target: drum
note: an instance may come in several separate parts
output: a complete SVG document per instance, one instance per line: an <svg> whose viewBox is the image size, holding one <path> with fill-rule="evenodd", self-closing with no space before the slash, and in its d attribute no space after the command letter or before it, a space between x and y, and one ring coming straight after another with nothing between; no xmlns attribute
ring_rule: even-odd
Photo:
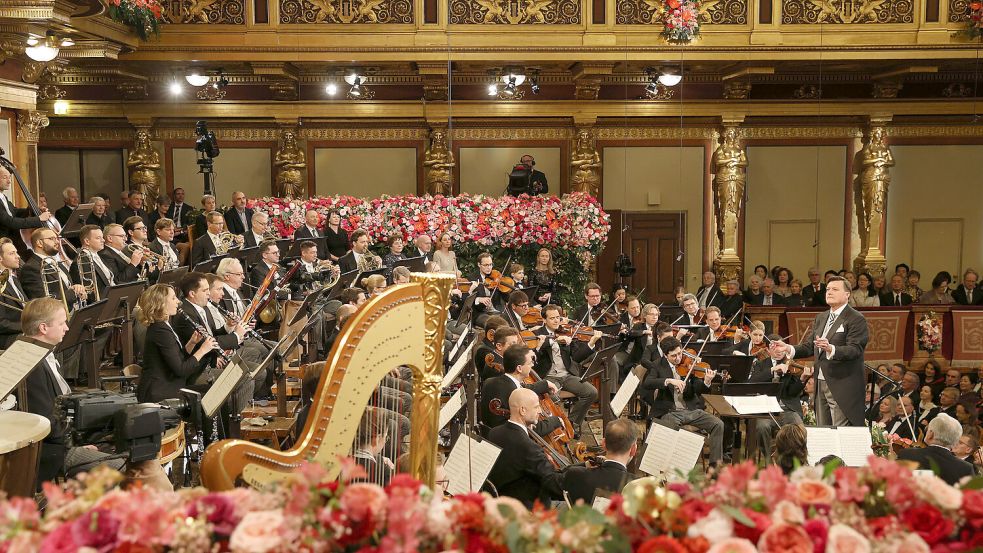
<svg viewBox="0 0 983 553"><path fill-rule="evenodd" d="M185 431L185 424L182 420L178 426L165 432L161 439L160 456L159 461L161 465L165 465L181 455L184 451L186 442Z"/></svg>
<svg viewBox="0 0 983 553"><path fill-rule="evenodd" d="M33 497L35 489L41 445L41 441L50 433L50 421L42 416L20 411L2 411L0 415L0 489L9 496Z"/></svg>

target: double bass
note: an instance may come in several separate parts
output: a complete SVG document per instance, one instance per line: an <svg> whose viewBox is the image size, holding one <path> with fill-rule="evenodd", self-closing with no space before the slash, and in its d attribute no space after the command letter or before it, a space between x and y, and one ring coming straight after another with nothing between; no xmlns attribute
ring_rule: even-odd
<svg viewBox="0 0 983 553"><path fill-rule="evenodd" d="M40 217L42 212L38 204L35 200L29 189L22 179L12 161L5 157L5 151L0 147L0 166L7 170L15 179L23 196L24 196L28 204L30 210L35 216ZM63 247L67 247L73 259L77 253L77 249L60 235L60 226L52 215L48 220L43 222L40 226L46 227L54 231L58 237ZM35 229L33 228L20 229L21 238L23 242L28 249L33 251L33 245L31 241L31 235Z"/></svg>

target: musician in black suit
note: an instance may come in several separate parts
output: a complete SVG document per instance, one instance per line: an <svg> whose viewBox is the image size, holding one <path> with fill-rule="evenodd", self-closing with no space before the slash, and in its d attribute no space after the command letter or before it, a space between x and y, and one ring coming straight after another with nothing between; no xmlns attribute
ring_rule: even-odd
<svg viewBox="0 0 983 553"><path fill-rule="evenodd" d="M565 471L561 486L566 492L571 505L581 500L587 505L591 505L598 490L613 493L620 493L626 483L634 479L627 471L627 465L637 452L638 430L634 422L622 417L609 422L605 427L602 445L605 451L605 459L600 466L590 468L583 466L571 466Z"/></svg>
<svg viewBox="0 0 983 553"><path fill-rule="evenodd" d="M865 387L864 352L869 336L867 323L863 315L847 304L851 289L845 278L833 275L827 282L825 299L830 308L817 316L809 332L797 346L786 345L790 356L796 358L816 356L816 407L817 423L822 426L860 426L864 425L864 403Z"/></svg>
<svg viewBox="0 0 983 553"><path fill-rule="evenodd" d="M924 440L926 447L922 448L910 448L902 449L898 454L898 461L912 461L918 463L918 468L936 472L939 477L951 485L955 485L965 477L974 475L973 465L956 457L952 452L952 448L957 444L962 433L962 427L959 421L943 413L938 415L929 423Z"/></svg>
<svg viewBox="0 0 983 553"><path fill-rule="evenodd" d="M251 220L253 213L253 208L246 208L246 197L244 193L240 191L236 191L233 195L232 201L234 205L225 211L224 217L227 230L233 234L240 235L245 234L246 230L252 227Z"/></svg>
<svg viewBox="0 0 983 553"><path fill-rule="evenodd" d="M536 372L543 378L553 381L560 390L568 391L578 397L570 409L569 418L574 429L575 437L579 437L581 426L589 408L597 398L598 392L593 385L580 379L582 369L580 364L597 351L597 346L602 334L596 330L588 341L574 340L569 336L558 336L557 332L563 320L559 306L550 304L543 308L544 325L534 333L545 338L537 351Z"/></svg>
<svg viewBox="0 0 983 553"><path fill-rule="evenodd" d="M506 349L512 345L519 343L518 331L507 325L503 325L496 328L489 348L479 348L481 355L475 357L475 366L482 382L502 374L504 370L504 364L503 355Z"/></svg>
<svg viewBox="0 0 983 553"><path fill-rule="evenodd" d="M627 377L629 371L642 360L645 352L650 346L657 343L657 327L659 323L660 312L657 306L653 304L647 304L642 308L641 315L642 321L631 326L630 330L625 334L623 350L615 354L614 360L619 372L619 384ZM638 302L637 298L633 300Z"/></svg>
<svg viewBox="0 0 983 553"><path fill-rule="evenodd" d="M222 243L219 234L223 231L224 225L224 220L221 214L216 211L212 211L207 214L206 232L203 234L196 234L191 250L190 261L191 268L198 264L207 261L218 253L218 245Z"/></svg>
<svg viewBox="0 0 983 553"><path fill-rule="evenodd" d="M661 321L656 324L654 337L651 344L646 347L638 363L648 371L653 370L655 365L660 359L664 357L664 353L661 349L660 343L665 338L673 335L673 330L669 324Z"/></svg>
<svg viewBox="0 0 983 553"><path fill-rule="evenodd" d="M166 217L172 220L180 231L176 231L176 236L175 240L178 242L187 242L188 238L187 232L187 228L193 225L194 221L191 215L194 210L192 207L185 203L185 191L182 187L178 187L173 190L172 197L172 201L167 209Z"/></svg>
<svg viewBox="0 0 983 553"><path fill-rule="evenodd" d="M963 282L953 291L952 296L956 303L962 305L983 305L983 291L976 289L979 278L978 274L975 270L970 268L965 271L963 277Z"/></svg>
<svg viewBox="0 0 983 553"><path fill-rule="evenodd" d="M143 207L144 198L143 193L135 190L129 192L128 199L128 204L123 206L115 213L115 221L120 224L128 218L135 216L139 216L145 225L149 227L149 216Z"/></svg>
<svg viewBox="0 0 983 553"><path fill-rule="evenodd" d="M641 398L650 405L649 417L653 419L658 418L668 427L676 429L683 425L691 425L709 433L710 449L709 460L711 464L719 463L723 457L723 444L724 424L720 419L704 410L704 402L700 394L709 392L710 384L716 373L708 368L702 378L693 375L681 376L677 368L683 362L683 353L682 344L675 337L667 337L660 342L660 347L665 354L646 374L641 384Z"/></svg>
<svg viewBox="0 0 983 553"><path fill-rule="evenodd" d="M677 337L684 342L689 343L702 340L709 336L710 332L706 325L706 311L699 308L698 300L694 294L687 293L682 296L681 305L683 309L683 314L670 324L692 327L702 325L697 328L682 328L677 331Z"/></svg>
<svg viewBox="0 0 983 553"><path fill-rule="evenodd" d="M881 306L906 306L913 303L913 299L909 294L905 292L905 284L904 279L900 274L896 274L891 277L890 285L890 289L881 293L879 298ZM977 293L983 301L983 293L977 292Z"/></svg>
<svg viewBox="0 0 983 553"><path fill-rule="evenodd" d="M802 297L805 304L811 306L826 306L825 297L826 284L822 280L822 276L817 267L811 267L808 272L809 283L804 286L802 290Z"/></svg>
<svg viewBox="0 0 983 553"><path fill-rule="evenodd" d="M514 290L508 297L508 301L505 309L502 314L509 322L512 327L518 330L526 330L526 326L521 319L528 313L530 308L528 296L522 290Z"/></svg>
<svg viewBox="0 0 983 553"><path fill-rule="evenodd" d="M116 274L113 269L102 260L100 253L104 248L105 244L102 230L94 225L85 225L80 229L79 236L81 243L78 256L70 268L71 281L75 284L83 284L83 275L85 278L85 282L91 284L92 278L94 272L99 298L105 298L107 288L115 283ZM88 295L88 301L96 302L95 293ZM80 263L80 259L89 259L88 263ZM84 268L85 274L80 274Z"/></svg>
<svg viewBox="0 0 983 553"><path fill-rule="evenodd" d="M753 363L748 382L779 382L780 386L777 398L783 410L775 419L756 419L754 422L758 440L758 445L762 450L766 459L771 458L773 440L780 426L791 424L802 424L803 416L800 397L807 381L812 377L813 370L810 365L803 369L799 376L792 373L786 359L787 349L775 344L782 338L774 334L769 336L768 356Z"/></svg>
<svg viewBox="0 0 983 553"><path fill-rule="evenodd" d="M384 486L388 485L394 473L392 465L393 460L382 456L390 432L397 433L389 423L384 409L373 407L367 407L362 416L353 446L354 451L352 456L355 462L365 470L366 474L365 478L361 480Z"/></svg>
<svg viewBox="0 0 983 553"><path fill-rule="evenodd" d="M542 378L533 384L525 384L526 378L532 373L535 362L535 353L523 344L518 343L515 333L510 335L509 346L500 352L499 358L502 360L503 368L502 372L484 381L481 390L481 421L489 430L507 422L509 418L508 401L513 390L520 388L526 388L532 390L539 396L554 394L558 391L555 384ZM535 431L541 435L546 434L559 426L558 418L553 417L537 422ZM499 334L503 329L509 327L499 328Z"/></svg>
<svg viewBox="0 0 983 553"><path fill-rule="evenodd" d="M43 482L52 480L63 470L71 476L75 467L85 470L92 470L95 466L105 463L108 456L90 447L68 448L65 442L65 429L59 417L55 416L57 398L71 393L71 389L59 370L59 365L53 353L49 353L31 371L25 379L26 397L18 397L21 407L27 411L47 418L51 426L50 432L42 441L36 488ZM25 336L51 347L59 345L68 331L67 314L62 303L54 298L41 298L25 304L21 320ZM118 469L122 467L122 459L107 462L112 467Z"/></svg>
<svg viewBox="0 0 983 553"><path fill-rule="evenodd" d="M60 250L59 245L59 239L55 232L49 228L38 228L32 234L32 241L34 250L23 264L20 274L24 294L30 299L40 298L48 296L53 297L61 301L63 299L62 290L66 293L64 299L68 306L75 304L78 296L86 293L80 285L73 285L70 278L69 269L65 263L58 261L57 256ZM54 278L54 271L46 280L42 275L42 262L50 267L54 264L61 282L60 286ZM47 291L45 284L47 279Z"/></svg>
<svg viewBox="0 0 983 553"><path fill-rule="evenodd" d="M78 191L72 187L68 187L63 190L62 196L63 194L64 205L53 213L56 219L63 228L71 214L78 206L80 202L80 197Z"/></svg>
<svg viewBox="0 0 983 553"><path fill-rule="evenodd" d="M235 350L243 343L245 335L245 328L240 324L233 325L216 323L206 306L209 299L209 284L204 274L197 272L191 272L182 277L179 283L179 287L182 297L180 308L182 313L172 317L171 323L181 343L187 343L197 331L196 325L211 333L221 350ZM217 365L217 351L206 355L207 366L213 367Z"/></svg>
<svg viewBox="0 0 983 553"><path fill-rule="evenodd" d="M126 236L123 226L114 223L106 227L103 232L106 247L99 251L100 256L107 267L115 274L115 284L133 282L139 279L144 255L142 249L135 248L131 254L126 254Z"/></svg>
<svg viewBox="0 0 983 553"><path fill-rule="evenodd" d="M525 165L530 168L531 172L529 180L530 185L528 193L530 196L543 195L547 194L549 190L547 178L544 173L535 169L535 160L532 155L526 154L520 158L520 164Z"/></svg>
<svg viewBox="0 0 983 553"><path fill-rule="evenodd" d="M19 252L27 251L27 245L22 238L20 231L24 229L31 229L41 227L46 225L52 214L46 211L42 211L39 216L34 216L29 208L15 208L5 193L10 189L13 176L6 168L0 166L0 237L10 238Z"/></svg>
<svg viewBox="0 0 983 553"><path fill-rule="evenodd" d="M267 213L261 211L259 212L254 212L251 219L251 228L244 235L244 248L256 247L266 239L265 236L269 229L269 217Z"/></svg>
<svg viewBox="0 0 983 553"><path fill-rule="evenodd" d="M735 280L730 280L725 285L725 290L716 305L720 308L721 314L725 320L729 320L742 310L744 306L744 299L740 289L739 283Z"/></svg>
<svg viewBox="0 0 983 553"><path fill-rule="evenodd" d="M527 508L531 508L536 500L548 505L551 499L562 499L561 483L562 475L553 468L543 449L531 436L528 427L538 421L540 409L539 398L534 391L524 388L518 388L511 393L509 399L510 418L507 422L491 430L488 436L489 441L499 446L502 450L489 474L488 481L493 484L499 496L512 497L522 502Z"/></svg>
<svg viewBox="0 0 983 553"><path fill-rule="evenodd" d="M597 283L590 282L585 286L584 293L585 303L574 309L570 316L572 320L587 326L594 326L604 323L600 322L604 315L605 306L601 304L602 298L602 293L601 288Z"/></svg>
<svg viewBox="0 0 983 553"><path fill-rule="evenodd" d="M9 271L6 284L0 297L0 349L7 349L22 331L21 324L21 313L26 301L22 283L18 280L16 273L21 266L22 261L12 241L8 237L0 238L0 266Z"/></svg>
<svg viewBox="0 0 983 553"><path fill-rule="evenodd" d="M94 196L88 200L93 206L92 211L88 216L85 222L88 225L96 225L101 229L110 224L114 223L114 217L108 211L108 205L105 199L100 196Z"/></svg>
<svg viewBox="0 0 983 553"><path fill-rule="evenodd" d="M910 396L902 396L898 404L896 416L885 425L885 431L889 434L895 434L902 438L916 441L918 428L917 414L915 408L916 403L912 403Z"/></svg>
<svg viewBox="0 0 983 553"><path fill-rule="evenodd" d="M155 224L155 239L150 242L148 248L155 253L164 256L167 260L167 268L176 268L179 264L179 253L173 242L176 230L175 223L170 219L165 217L158 220Z"/></svg>
<svg viewBox="0 0 983 553"><path fill-rule="evenodd" d="M199 391L207 391L207 385L195 384L195 380L209 365L219 344L213 336L203 336L193 330L182 340L172 322L182 318L177 313L181 302L170 285L156 284L144 291L139 300L141 322L147 326L141 376L136 390L137 399L142 402L153 402L179 397L180 388L190 388Z"/></svg>
<svg viewBox="0 0 983 553"><path fill-rule="evenodd" d="M260 252L260 261L249 271L249 277L250 285L255 288L261 286L271 268L279 266L280 256L279 249L275 241L270 240L262 242L259 246Z"/></svg>
<svg viewBox="0 0 983 553"><path fill-rule="evenodd" d="M488 316L500 314L505 308L506 299L505 295L496 289L487 287L484 283L494 269L494 265L491 254L487 252L483 252L478 255L477 261L478 267L478 273L469 292L469 299L474 297L473 308L475 314L472 321L481 326Z"/></svg>
<svg viewBox="0 0 983 553"><path fill-rule="evenodd" d="M344 255L337 261L342 274L356 270L365 263L362 259L372 254L368 251L370 244L370 239L367 232L362 229L358 229L352 232L351 237L352 249Z"/></svg>

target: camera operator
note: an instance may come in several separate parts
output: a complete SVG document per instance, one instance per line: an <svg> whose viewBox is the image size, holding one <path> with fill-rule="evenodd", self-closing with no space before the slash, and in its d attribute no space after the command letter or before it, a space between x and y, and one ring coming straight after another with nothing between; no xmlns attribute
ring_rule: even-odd
<svg viewBox="0 0 983 553"><path fill-rule="evenodd" d="M49 353L26 377L26 398L18 398L18 403L29 412L48 418L51 424L51 431L42 443L40 463L36 488L40 489L40 483L54 479L62 470L70 477L77 470L89 470L101 464L109 456L97 450L94 446L68 447L65 439L66 431L59 419L54 416L56 397L71 393L71 389L60 373L58 363L53 353ZM68 330L66 311L61 301L55 298L45 297L29 301L23 309L21 320L24 336L52 346L59 345ZM125 461L115 458L104 462L120 471Z"/></svg>
<svg viewBox="0 0 983 553"><path fill-rule="evenodd" d="M535 169L535 160L533 156L529 154L525 154L520 159L520 164L529 167L531 174L529 181L530 183L529 195L534 196L549 193L547 179L544 173Z"/></svg>

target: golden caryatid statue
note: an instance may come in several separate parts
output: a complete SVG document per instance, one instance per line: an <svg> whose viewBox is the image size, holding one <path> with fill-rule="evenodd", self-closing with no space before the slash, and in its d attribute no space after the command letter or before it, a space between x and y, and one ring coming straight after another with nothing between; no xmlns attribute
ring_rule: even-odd
<svg viewBox="0 0 983 553"><path fill-rule="evenodd" d="M716 201L715 210L719 247L715 261L716 271L723 281L739 276L741 263L738 254L738 231L746 183L747 157L738 137L737 128L733 126L726 126L723 131L720 144L713 154L713 162L715 170L714 184Z"/></svg>
<svg viewBox="0 0 983 553"><path fill-rule="evenodd" d="M303 177L302 172L306 167L306 158L304 152L298 147L296 130L291 129L284 129L281 133L279 148L275 155L274 164L276 169L275 186L275 191L278 196L283 197L300 198L306 196L306 188Z"/></svg>
<svg viewBox="0 0 983 553"><path fill-rule="evenodd" d="M894 165L893 157L886 143L886 130L880 126L871 127L868 144L860 151L859 191L857 195L859 227L862 244L861 256L868 264L877 262L884 257L880 242L880 232L890 180L890 167Z"/></svg>
<svg viewBox="0 0 983 553"><path fill-rule="evenodd" d="M138 189L144 193L147 209L155 209L156 201L160 192L160 178L158 172L160 168L160 157L156 149L152 146L149 129L145 128L140 128L136 130L134 147L127 158L127 166L129 170L129 181L131 189Z"/></svg>
<svg viewBox="0 0 983 553"><path fill-rule="evenodd" d="M446 130L439 128L434 128L430 136L430 146L425 153L425 159L423 164L426 170L425 185L425 193L431 195L451 195L453 191L452 181L453 177L452 171L455 165L454 156L448 148Z"/></svg>
<svg viewBox="0 0 983 553"><path fill-rule="evenodd" d="M585 126L578 129L576 146L571 158L571 164L573 171L570 187L570 192L585 192L596 198L600 195L600 175L601 161L595 145L595 137L593 129Z"/></svg>

